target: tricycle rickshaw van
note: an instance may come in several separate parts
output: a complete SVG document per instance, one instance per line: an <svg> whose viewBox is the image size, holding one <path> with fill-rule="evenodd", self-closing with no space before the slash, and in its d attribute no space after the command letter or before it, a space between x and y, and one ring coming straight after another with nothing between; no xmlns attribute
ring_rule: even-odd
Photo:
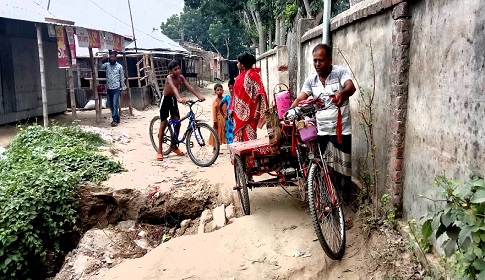
<svg viewBox="0 0 485 280"><path fill-rule="evenodd" d="M301 102L299 107L289 110L283 109L287 114L281 114L282 109L275 105L267 110L266 115L269 138L234 143L229 145L236 183L234 187L240 199L242 212L245 216L250 214L249 190L260 187L283 187L297 187L299 200L308 202L312 222L319 241L326 254L332 259L341 259L345 249L345 224L342 199L334 183L333 176L327 165L327 159L325 155L325 148L317 143L317 130L315 115L317 111L326 109L329 104L323 104L319 97ZM270 179L256 181L252 178L264 174L270 175ZM273 94L276 101L282 94L289 98L289 91Z"/></svg>

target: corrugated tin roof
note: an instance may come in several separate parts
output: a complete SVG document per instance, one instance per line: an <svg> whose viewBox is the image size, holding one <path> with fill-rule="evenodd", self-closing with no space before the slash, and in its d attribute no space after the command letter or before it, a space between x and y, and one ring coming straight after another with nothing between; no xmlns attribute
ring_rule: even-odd
<svg viewBox="0 0 485 280"><path fill-rule="evenodd" d="M53 18L55 16L31 0L0 0L0 17L4 18L20 20L35 22L45 22L45 17L49 17Z"/></svg>
<svg viewBox="0 0 485 280"><path fill-rule="evenodd" d="M154 50L168 50L172 51L190 53L187 50L171 39L162 33L158 29L154 29L151 33L141 36L136 39L137 49ZM135 43L133 42L127 46L126 49L135 49Z"/></svg>

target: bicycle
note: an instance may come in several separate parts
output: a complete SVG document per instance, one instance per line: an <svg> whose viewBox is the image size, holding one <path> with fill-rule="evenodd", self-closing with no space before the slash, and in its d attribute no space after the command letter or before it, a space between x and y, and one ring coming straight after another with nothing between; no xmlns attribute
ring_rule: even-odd
<svg viewBox="0 0 485 280"><path fill-rule="evenodd" d="M167 123L162 141L162 152L164 156L168 156L172 150L178 147L178 144L185 142L186 148L190 159L197 165L203 167L207 167L211 165L217 160L220 150L220 143L216 131L209 125L202 120L198 120L192 108L195 104L203 101L199 100L195 101L189 100L186 105L189 107L189 111L186 116L178 120L170 118ZM160 120L160 116L155 116L151 121L149 127L150 140L154 149L158 152ZM187 128L181 139L179 139L179 134L177 133L176 126L180 124L188 118L189 122ZM216 145L214 151L212 146L208 145L208 140L211 135L214 137ZM208 156L208 160L200 159ZM196 148L200 148L197 152Z"/></svg>
<svg viewBox="0 0 485 280"><path fill-rule="evenodd" d="M332 175L328 167L328 160L320 145L317 141L316 126L313 126L313 137L303 141L308 149L307 158L310 161L306 180L309 206L313 225L318 239L326 254L332 259L337 260L342 258L345 250L346 236L344 212L343 211L343 202L339 192L336 188ZM305 116L313 118L317 110L321 110L322 103L318 104L319 97L303 105L300 109L296 109L293 115L289 113L289 119L293 118L294 122L297 119L303 120ZM302 131L300 130L300 136L302 136Z"/></svg>

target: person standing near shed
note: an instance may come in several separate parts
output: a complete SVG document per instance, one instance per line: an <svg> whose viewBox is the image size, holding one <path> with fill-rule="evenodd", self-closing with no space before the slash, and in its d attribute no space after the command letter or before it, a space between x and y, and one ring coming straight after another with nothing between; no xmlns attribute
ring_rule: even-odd
<svg viewBox="0 0 485 280"><path fill-rule="evenodd" d="M112 121L111 126L116 127L120 123L119 106L119 101L120 93L126 94L127 87L125 83L125 79L123 66L117 62L117 51L109 51L109 59L107 54L103 55L102 65L100 66L100 70L106 70L107 92L107 100L110 105L110 109L112 114Z"/></svg>

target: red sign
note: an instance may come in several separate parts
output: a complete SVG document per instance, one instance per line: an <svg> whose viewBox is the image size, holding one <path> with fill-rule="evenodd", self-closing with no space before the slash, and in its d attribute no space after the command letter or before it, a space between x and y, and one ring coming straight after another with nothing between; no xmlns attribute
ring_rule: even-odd
<svg viewBox="0 0 485 280"><path fill-rule="evenodd" d="M101 43L100 32L96 30L94 30L88 29L89 39L89 48L101 48Z"/></svg>
<svg viewBox="0 0 485 280"><path fill-rule="evenodd" d="M67 49L66 38L64 30L64 27L60 26L56 26L55 28L57 40L57 42L58 64L59 68L69 68L69 57Z"/></svg>
<svg viewBox="0 0 485 280"><path fill-rule="evenodd" d="M124 51L123 50L123 40L122 36L115 34L113 34L113 50L120 52Z"/></svg>
<svg viewBox="0 0 485 280"><path fill-rule="evenodd" d="M76 48L74 36L74 28L72 27L65 27L68 41L72 65L75 66L76 66Z"/></svg>

